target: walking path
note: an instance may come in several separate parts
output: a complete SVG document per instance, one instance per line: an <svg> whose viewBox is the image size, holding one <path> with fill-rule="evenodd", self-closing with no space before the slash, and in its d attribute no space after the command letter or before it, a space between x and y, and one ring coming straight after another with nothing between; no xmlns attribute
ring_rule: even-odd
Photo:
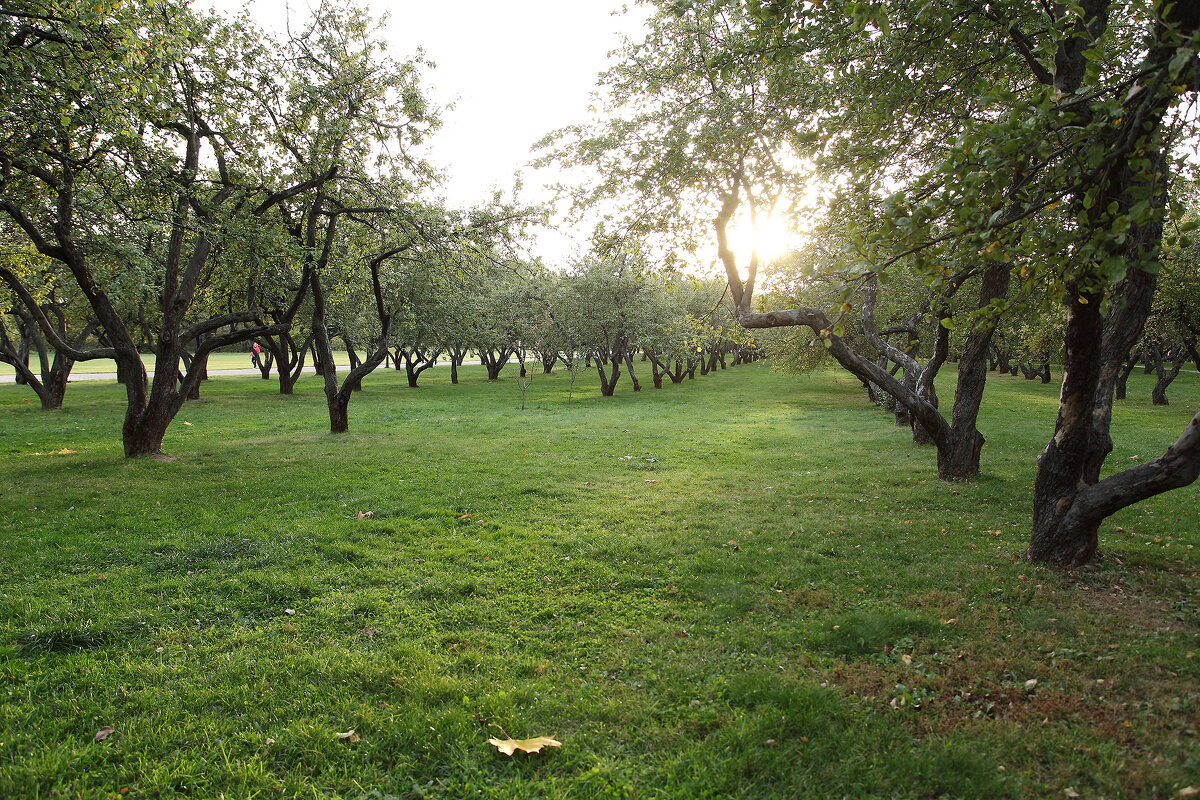
<svg viewBox="0 0 1200 800"><path fill-rule="evenodd" d="M80 373L72 372L67 382L86 381L116 381L117 377L116 372L94 373ZM208 369L208 376L234 376L261 375L260 369L252 368L240 368L236 369ZM0 375L0 384L15 383L15 375ZM338 371L349 371L349 364L337 364ZM303 373L312 374L316 370L310 365L303 368ZM466 360L463 365L479 365L479 360ZM447 365L449 363L440 361L434 367ZM272 368L271 379L278 379L275 372ZM147 371L148 376L153 379L154 371Z"/></svg>

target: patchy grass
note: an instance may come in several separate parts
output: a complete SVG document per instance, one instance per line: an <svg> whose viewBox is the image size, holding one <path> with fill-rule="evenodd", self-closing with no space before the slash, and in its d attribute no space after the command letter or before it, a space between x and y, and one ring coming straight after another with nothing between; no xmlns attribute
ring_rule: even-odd
<svg viewBox="0 0 1200 800"><path fill-rule="evenodd" d="M390 370L371 377L350 405L351 433L331 437L317 380L307 376L291 398L257 378L213 378L170 428L165 446L176 461L124 460L119 446L121 391L111 385L73 384L62 412L39 412L21 386L0 387L0 797L464 797L941 797L1174 797L1200 774L1197 581L1200 493L1194 486L1124 511L1104 525L1099 565L1070 575L1023 562L1035 456L1052 431L1058 388L992 375L981 425L987 437L982 478L952 485L935 480L933 451L917 447L842 374L784 377L756 364L667 388L600 398L588 373L568 406L566 375L536 376L523 413L513 376L490 386L476 367L455 388L443 369L426 373L416 391ZM1151 408L1147 380L1137 375L1117 411L1115 467L1162 452L1200 403L1197 376L1182 375L1172 388L1172 407ZM564 747L509 759L485 743L497 726L515 738L554 735ZM116 732L98 744L92 736L105 725Z"/></svg>

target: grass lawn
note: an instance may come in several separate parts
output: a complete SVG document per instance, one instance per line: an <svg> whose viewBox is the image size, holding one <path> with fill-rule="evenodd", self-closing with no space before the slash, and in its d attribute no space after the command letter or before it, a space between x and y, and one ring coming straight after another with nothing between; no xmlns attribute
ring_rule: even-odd
<svg viewBox="0 0 1200 800"><path fill-rule="evenodd" d="M985 475L966 484L937 481L932 449L917 447L841 372L789 377L752 364L672 387L600 398L594 374L584 373L568 406L566 374L535 378L523 413L512 366L498 385L473 366L451 387L448 370L427 371L414 391L392 370L376 372L350 405L350 434L331 437L317 378L304 377L291 398L255 377L214 377L171 426L164 447L177 461L121 458L121 387L72 383L62 412L41 412L27 387L0 387L0 798L665 798L1184 797L1200 783L1199 488L1194 486L1128 509L1104 525L1099 566L1067 575L1024 563L1035 458L1052 431L1059 388L991 375L983 417ZM1148 377L1134 376L1128 401L1117 403L1113 467L1162 453L1200 404L1200 377L1185 373L1171 389L1171 407L1150 407ZM554 736L563 746L509 758L486 743L501 730L515 738Z"/></svg>

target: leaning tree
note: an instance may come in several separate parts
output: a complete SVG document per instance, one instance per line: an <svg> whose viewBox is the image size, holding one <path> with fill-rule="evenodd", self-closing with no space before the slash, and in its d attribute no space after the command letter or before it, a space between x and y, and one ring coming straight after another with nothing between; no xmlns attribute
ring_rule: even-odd
<svg viewBox="0 0 1200 800"><path fill-rule="evenodd" d="M955 73L973 88L1010 83L1011 66L1000 59L980 57L975 41L957 40L944 67L904 71L885 82L864 79L888 54L878 36L867 35L845 8L811 9L821 23L790 25L776 19L782 8L717 0L694 3L660 3L644 41L627 47L620 62L601 78L608 117L593 124L566 129L547 140L547 159L594 166L601 179L575 194L580 206L603 206L614 201L627 212L607 224L638 235L666 231L674 244L715 236L718 257L726 272L736 321L746 328L806 326L819 336L835 360L865 383L881 387L909 409L937 448L939 476L950 479L977 474L983 438L975 426L985 378L987 342L1008 289L1013 264L999 258L981 257L941 263L926 285L943 299L969 282L978 289L972 338L960 363L958 390L950 421L943 416L930 392L894 376L839 335L856 290L875 274L919 258L908 252L880 264L878 243L864 253L869 235L884 226L860 220L850 227L846 251L840 257L848 288L833 311L816 307L757 312L753 301L760 264L756 248L738 255L729 242L732 225L756 225L761 217L797 210L817 174L852 187L842 205L848 208L879 206L874 196L882 182L905 185L946 150L946 146L979 109L950 95L941 103L921 102L925 86ZM935 330L940 349L932 356L935 364L945 360L945 334ZM887 92L868 103L860 95L872 85ZM916 54L905 52L893 60L915 66ZM763 36L766 27L795 37ZM910 377L918 370L907 362Z"/></svg>
<svg viewBox="0 0 1200 800"><path fill-rule="evenodd" d="M1200 10L1194 3L1154 2L1132 6L1095 0L1041 7L960 0L933 9L928 4L831 2L803 5L714 0L660 4L645 42L629 49L605 86L619 113L612 123L576 134L571 157L606 167L608 184L624 178L649 202L637 207L637 221L683 213L698 198L714 207L716 242L741 324L751 327L808 326L822 338L831 356L857 375L877 383L909 407L937 444L940 476L961 478L977 471L980 436L973 426L986 365L987 326L1011 303L1010 283L1024 301L1065 305L1063 393L1054 436L1039 457L1029 558L1066 567L1092 559L1100 521L1126 505L1192 481L1200 470L1200 420L1194 420L1162 457L1100 480L1100 470L1111 447L1112 385L1149 312L1165 208L1173 129L1195 125L1182 109L1197 90L1196 33ZM729 244L728 227L744 207L752 217L777 203L789 170L831 155L854 194L888 188L880 213L847 242L863 276L910 261L935 287L964 270L979 275L979 298L965 323L982 336L965 346L951 420L853 349L837 333L839 319L813 307L756 312L752 303L759 266L755 255L740 263ZM948 242L969 259L965 264L928 257ZM912 128L897 138L896 119ZM870 144L882 133L887 152Z"/></svg>

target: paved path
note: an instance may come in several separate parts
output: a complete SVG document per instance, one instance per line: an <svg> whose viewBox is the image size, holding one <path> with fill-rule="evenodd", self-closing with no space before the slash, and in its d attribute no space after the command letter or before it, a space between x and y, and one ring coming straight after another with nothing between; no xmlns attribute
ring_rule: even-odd
<svg viewBox="0 0 1200 800"><path fill-rule="evenodd" d="M116 381L117 377L116 373L80 373L72 372L67 382L88 381ZM261 376L261 371L255 368L238 368L236 369L208 369L208 376ZM0 384L15 383L15 375L0 375ZM349 370L349 364L338 364L337 368L341 373ZM479 360L466 360L463 365L479 365ZM314 368L310 365L305 367L303 371L308 374L314 374ZM434 367L447 366L448 362L439 361ZM270 380L277 380L277 374L272 370ZM153 371L148 371L148 376L153 378Z"/></svg>
<svg viewBox="0 0 1200 800"><path fill-rule="evenodd" d="M82 373L72 372L67 382L88 381L117 381L117 373ZM260 371L254 368L242 368L238 369L208 369L208 376L215 376L261 375ZM0 376L0 383L13 383L16 377L12 375ZM306 366L303 371L311 374L315 370L310 366ZM150 378L154 377L154 372L148 370L147 373ZM346 365L338 365L339 370L347 369ZM271 377L276 378L274 370L272 370Z"/></svg>

